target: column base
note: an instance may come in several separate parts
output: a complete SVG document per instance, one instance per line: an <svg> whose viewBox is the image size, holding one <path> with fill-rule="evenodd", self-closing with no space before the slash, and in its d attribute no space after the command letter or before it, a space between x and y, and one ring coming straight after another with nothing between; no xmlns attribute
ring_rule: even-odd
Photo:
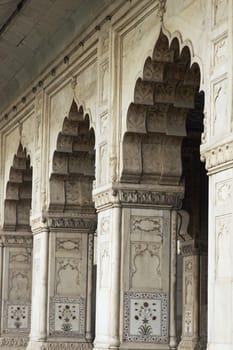
<svg viewBox="0 0 233 350"><path fill-rule="evenodd" d="M28 345L27 350L92 350L93 346L92 343L76 342L63 342L61 341L55 342L35 341L30 341Z"/></svg>
<svg viewBox="0 0 233 350"><path fill-rule="evenodd" d="M168 345L170 344L164 344L146 343L137 343L134 342L130 343L125 343L121 344L120 349L121 350L169 350L173 349Z"/></svg>
<svg viewBox="0 0 233 350"><path fill-rule="evenodd" d="M179 345L178 348L178 350L202 350L203 348L201 346L200 342L192 340L182 340Z"/></svg>
<svg viewBox="0 0 233 350"><path fill-rule="evenodd" d="M0 337L0 348L3 350L25 350L28 344L29 339L30 338L21 336L16 337L12 336L3 336L5 337Z"/></svg>

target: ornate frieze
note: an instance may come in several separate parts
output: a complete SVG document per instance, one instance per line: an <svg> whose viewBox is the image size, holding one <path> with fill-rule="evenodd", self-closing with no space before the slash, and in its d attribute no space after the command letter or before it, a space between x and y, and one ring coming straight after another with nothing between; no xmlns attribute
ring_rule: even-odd
<svg viewBox="0 0 233 350"><path fill-rule="evenodd" d="M206 162L206 169L209 171L215 170L212 168L219 167L227 167L228 163L232 162L233 160L233 141L229 141L229 142L223 144L216 147L214 147L205 151L206 150L201 150L201 160Z"/></svg>
<svg viewBox="0 0 233 350"><path fill-rule="evenodd" d="M8 235L4 234L3 236L2 234L2 241L5 246L20 246L18 245L25 247L32 247L33 241L33 240L32 236L14 235Z"/></svg>
<svg viewBox="0 0 233 350"><path fill-rule="evenodd" d="M17 336L19 337L1 337L0 340L0 346L3 347L5 346L17 348L26 347L28 343L28 337L21 337Z"/></svg>
<svg viewBox="0 0 233 350"><path fill-rule="evenodd" d="M128 189L109 189L106 191L98 193L94 193L93 198L94 199L96 208L99 209L112 206L116 204L116 203L124 205L147 205L158 207L165 207L178 209L181 208L182 204L183 197L184 195L181 188L179 192L161 191L134 190Z"/></svg>
<svg viewBox="0 0 233 350"><path fill-rule="evenodd" d="M88 350L92 349L92 344L90 343L84 342L86 343L78 342L74 343L68 342L70 343L61 342L63 343L55 342L48 342L45 344L41 345L40 350Z"/></svg>
<svg viewBox="0 0 233 350"><path fill-rule="evenodd" d="M56 218L49 218L49 224L50 228L58 229L67 228L76 229L95 230L96 224L96 222L95 221L82 218L66 217L58 217Z"/></svg>
<svg viewBox="0 0 233 350"><path fill-rule="evenodd" d="M183 195L184 194L180 192L174 193L176 192L170 193L172 192L159 192L135 190L136 191L128 190L120 190L119 192L119 196L120 202L128 204L150 204L158 206L165 206L176 208L180 208L182 204Z"/></svg>

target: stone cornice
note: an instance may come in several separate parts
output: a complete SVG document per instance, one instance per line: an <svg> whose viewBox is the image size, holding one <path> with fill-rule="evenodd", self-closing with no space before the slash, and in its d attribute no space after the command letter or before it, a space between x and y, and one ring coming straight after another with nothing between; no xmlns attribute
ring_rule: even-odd
<svg viewBox="0 0 233 350"><path fill-rule="evenodd" d="M206 169L208 170L209 174L232 167L233 163L233 140L229 141L212 147L207 149L203 147L201 147L201 160L206 162Z"/></svg>
<svg viewBox="0 0 233 350"><path fill-rule="evenodd" d="M31 219L32 232L35 234L42 232L48 231L57 231L67 229L71 230L93 232L95 231L96 227L97 218L95 213L77 213L73 212L69 213L55 212L52 213L48 212L43 214L43 216L39 216L35 218Z"/></svg>
<svg viewBox="0 0 233 350"><path fill-rule="evenodd" d="M33 239L32 234L28 235L22 233L18 233L14 232L10 234L8 233L10 232L1 232L1 237L3 246L20 246L18 245L25 247L32 247L33 243Z"/></svg>
<svg viewBox="0 0 233 350"><path fill-rule="evenodd" d="M182 186L177 188L173 192L170 188L166 190L166 186L162 186L158 189L151 188L148 184L148 189L144 188L135 188L139 186L135 186L134 188L122 188L118 187L106 189L100 192L96 190L93 193L93 198L96 207L98 211L111 207L118 205L131 207L138 206L152 207L174 209L180 209L182 205L182 200L184 195Z"/></svg>

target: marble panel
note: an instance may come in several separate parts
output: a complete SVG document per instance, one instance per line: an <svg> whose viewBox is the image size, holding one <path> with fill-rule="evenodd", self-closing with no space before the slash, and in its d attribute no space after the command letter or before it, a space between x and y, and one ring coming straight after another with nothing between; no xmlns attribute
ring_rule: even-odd
<svg viewBox="0 0 233 350"><path fill-rule="evenodd" d="M60 336L70 337L85 336L85 298L77 298L55 297L51 297L50 300L50 307L49 330L50 334Z"/></svg>
<svg viewBox="0 0 233 350"><path fill-rule="evenodd" d="M4 332L7 333L28 333L30 330L30 318L31 308L29 303L20 302L14 303L12 303L7 301L4 305Z"/></svg>
<svg viewBox="0 0 233 350"><path fill-rule="evenodd" d="M162 343L167 343L168 339L168 296L164 293L159 293L125 292L124 295L124 323L123 340L130 342Z"/></svg>

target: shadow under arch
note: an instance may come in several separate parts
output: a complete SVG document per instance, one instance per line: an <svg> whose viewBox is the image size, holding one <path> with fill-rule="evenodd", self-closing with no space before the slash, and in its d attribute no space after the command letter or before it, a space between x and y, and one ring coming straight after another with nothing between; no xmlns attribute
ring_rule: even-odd
<svg viewBox="0 0 233 350"><path fill-rule="evenodd" d="M6 187L6 194L4 204L4 220L3 229L6 231L31 231L30 226L30 215L32 195L32 168L30 162L30 158L20 142L17 152L14 156L13 163L10 169L9 180Z"/></svg>
<svg viewBox="0 0 233 350"><path fill-rule="evenodd" d="M161 32L153 51L152 57L147 58L144 65L142 77L138 79L135 85L134 96L134 101L130 104L127 114L127 130L123 139L123 153L121 177L122 182L167 184L168 185L179 185L181 180L182 171L181 150L182 141L186 134L186 125L187 117L190 111L198 110L198 106L202 97L199 91L200 83L200 70L198 64L195 63L191 65L191 54L189 48L186 46L182 48L181 53L178 39L174 38L170 45L167 37Z"/></svg>
<svg viewBox="0 0 233 350"><path fill-rule="evenodd" d="M77 210L81 210L89 208L90 212L94 212L94 205L92 201L92 188L95 177L95 136L93 128L90 129L89 119L89 115L84 115L82 107L78 108L75 102L73 101L68 115L64 120L62 129L57 138L57 146L53 156L52 167L52 173L50 179L50 196L49 211L68 211L73 209Z"/></svg>

